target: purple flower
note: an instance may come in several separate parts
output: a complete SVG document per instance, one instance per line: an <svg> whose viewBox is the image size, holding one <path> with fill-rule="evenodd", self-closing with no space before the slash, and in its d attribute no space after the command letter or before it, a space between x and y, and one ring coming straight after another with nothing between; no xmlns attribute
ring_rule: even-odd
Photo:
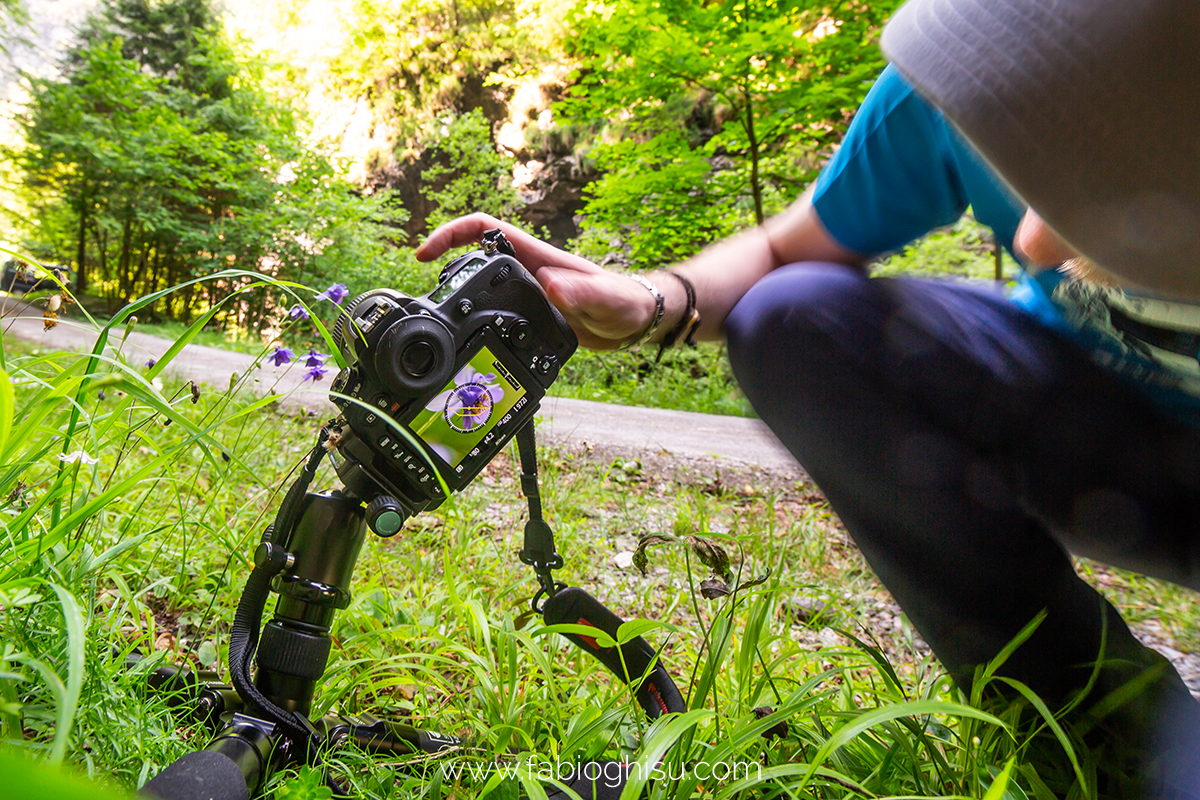
<svg viewBox="0 0 1200 800"><path fill-rule="evenodd" d="M145 362L145 368L153 368L157 363L155 359L150 359Z"/></svg>
<svg viewBox="0 0 1200 800"><path fill-rule="evenodd" d="M324 366L318 364L311 367L304 375L304 380L320 381L328 371Z"/></svg>
<svg viewBox="0 0 1200 800"><path fill-rule="evenodd" d="M345 284L334 283L324 291L316 296L315 300L329 300L336 304L340 304L348 294L348 290Z"/></svg>
<svg viewBox="0 0 1200 800"><path fill-rule="evenodd" d="M494 384L497 375L490 373L480 373L468 364L454 377L455 387L436 396L426 405L426 409L441 411L447 423L455 430L468 433L489 420L494 404L504 398L504 389Z"/></svg>
<svg viewBox="0 0 1200 800"><path fill-rule="evenodd" d="M329 354L318 353L315 349L310 349L304 365L310 368L323 367L326 359L330 358Z"/></svg>
<svg viewBox="0 0 1200 800"><path fill-rule="evenodd" d="M288 313L289 318L294 319L306 320L310 318L310 314L308 311L303 305L297 304L290 309Z"/></svg>
<svg viewBox="0 0 1200 800"><path fill-rule="evenodd" d="M269 356L269 360L277 367L289 363L295 356L294 352L289 348L281 346L277 346Z"/></svg>

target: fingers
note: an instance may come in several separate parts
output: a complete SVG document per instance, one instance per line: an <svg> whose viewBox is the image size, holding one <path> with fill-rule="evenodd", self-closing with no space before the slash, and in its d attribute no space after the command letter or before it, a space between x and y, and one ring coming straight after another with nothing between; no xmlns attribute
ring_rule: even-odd
<svg viewBox="0 0 1200 800"><path fill-rule="evenodd" d="M429 261L437 258L449 250L458 247L477 244L485 231L498 227L513 246L517 260L536 277L539 269L545 265L554 265L584 271L601 272L605 271L583 258L566 252L525 232L514 226L483 213L475 213L450 221L437 228L415 252L416 258L421 261Z"/></svg>
<svg viewBox="0 0 1200 800"><path fill-rule="evenodd" d="M436 259L449 250L478 242L485 231L500 227L511 241L513 228L486 214L474 213L448 222L438 227L415 251L415 257L420 261L430 261Z"/></svg>
<svg viewBox="0 0 1200 800"><path fill-rule="evenodd" d="M517 258L543 287L549 299L562 313L578 336L581 345L594 349L612 349L637 336L647 329L655 312L655 300L642 286L624 276L610 272L581 257L568 253L493 217L482 213L476 213L447 222L434 231L415 253L419 261L430 261L454 248L477 243L485 231L499 227L513 246Z"/></svg>

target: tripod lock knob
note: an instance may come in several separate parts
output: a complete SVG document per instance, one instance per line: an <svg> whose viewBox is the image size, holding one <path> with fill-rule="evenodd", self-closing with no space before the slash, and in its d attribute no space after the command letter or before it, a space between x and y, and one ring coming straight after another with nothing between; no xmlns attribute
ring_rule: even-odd
<svg viewBox="0 0 1200 800"><path fill-rule="evenodd" d="M371 529L378 535L382 537L390 537L399 532L408 516L405 509L397 499L389 495L378 495L368 504L366 512L366 520Z"/></svg>

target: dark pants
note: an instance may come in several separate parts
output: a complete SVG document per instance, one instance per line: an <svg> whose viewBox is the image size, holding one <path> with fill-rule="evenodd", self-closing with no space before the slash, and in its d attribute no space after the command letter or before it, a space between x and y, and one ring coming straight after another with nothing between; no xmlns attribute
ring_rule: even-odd
<svg viewBox="0 0 1200 800"><path fill-rule="evenodd" d="M1200 431L1163 414L1138 392L1094 365L1082 350L991 291L948 282L867 278L853 269L829 264L802 264L779 269L757 284L734 309L726 323L730 357L738 380L756 410L822 489L870 564L960 686L968 686L975 666L987 663L1043 609L1046 620L1001 670L1057 704L1085 685L1107 629L1106 657L1120 675L1161 660L1136 642L1113 608L1076 575L1066 550L1200 590ZM1164 683L1173 714L1200 719L1173 670Z"/></svg>

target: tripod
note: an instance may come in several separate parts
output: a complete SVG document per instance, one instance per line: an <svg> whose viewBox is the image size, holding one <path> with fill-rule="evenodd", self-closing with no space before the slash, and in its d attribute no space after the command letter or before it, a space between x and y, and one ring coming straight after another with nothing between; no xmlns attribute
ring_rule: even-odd
<svg viewBox="0 0 1200 800"><path fill-rule="evenodd" d="M313 696L326 667L332 643L330 632L335 614L349 605L352 574L368 528L394 534L404 522L395 500L381 495L367 500L344 491L308 492L324 451L329 428L324 429L298 480L293 484L255 553L255 566L246 582L231 631L229 662L231 684L221 683L214 674L162 666L150 676L150 684L190 707L191 719L207 725L215 734L205 749L184 755L144 786L140 794L162 800L245 800L258 794L272 771L296 764L320 765L322 753L351 743L369 752L397 755L436 754L463 746L461 739L364 716L353 717L334 714L310 721ZM622 620L583 590L554 580L552 572L563 564L541 510L532 419L515 434L522 466L521 484L530 510L520 559L534 568L541 587L530 603L548 624L589 624L614 638ZM650 718L685 710L683 698L653 649L642 637L605 649L594 638L567 634L568 639L601 661L619 679L634 686L639 704ZM583 798L617 798L622 787L593 785L581 776L567 785ZM260 626L269 593L279 595L272 619ZM334 778L326 777L336 796L348 796ZM550 800L565 800L569 795L552 791ZM251 675L250 662L257 653L257 670Z"/></svg>

